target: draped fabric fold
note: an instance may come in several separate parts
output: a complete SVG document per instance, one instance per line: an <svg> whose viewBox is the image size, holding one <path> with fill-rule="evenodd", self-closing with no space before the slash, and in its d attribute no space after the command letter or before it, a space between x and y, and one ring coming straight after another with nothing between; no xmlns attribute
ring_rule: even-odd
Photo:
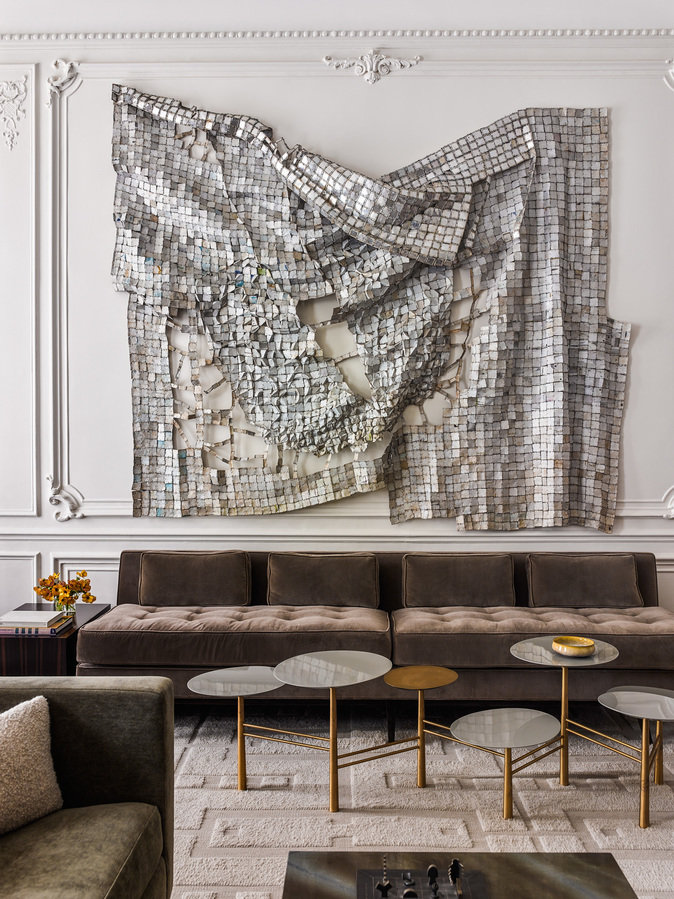
<svg viewBox="0 0 674 899"><path fill-rule="evenodd" d="M388 486L393 522L416 517L456 516L459 527L501 529L576 523L610 530L614 518L629 327L608 319L605 312L608 211L608 122L605 110L538 109L518 111L396 172L374 180L301 148L281 149L269 127L250 117L213 113L115 85L113 159L116 172L114 277L117 288L128 293L135 446L134 507L136 515L247 514L297 508ZM424 404L458 365L455 338L457 304L466 297L456 278L459 269L479 286L482 323L464 324L468 378L438 423L403 424L403 410ZM331 322L346 324L371 390L356 394L297 311L301 302L335 297ZM240 413L251 435L267 447L259 464L209 465L209 428L235 428ZM195 399L186 417L195 433L178 447L175 432L180 385L169 361L171 328L177 322L187 336ZM198 338L207 340L209 360L231 387L233 413L228 417L209 408L196 375ZM285 463L288 453L325 456L326 467L303 474ZM371 452L375 442L389 443L385 454Z"/></svg>

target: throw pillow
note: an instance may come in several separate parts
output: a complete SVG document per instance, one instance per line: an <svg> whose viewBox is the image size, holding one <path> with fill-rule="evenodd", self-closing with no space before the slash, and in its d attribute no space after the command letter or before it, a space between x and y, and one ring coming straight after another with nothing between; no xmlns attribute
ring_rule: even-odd
<svg viewBox="0 0 674 899"><path fill-rule="evenodd" d="M48 703L45 697L38 696L9 709L0 715L0 834L16 829L61 808L63 800L54 769L51 752L50 720Z"/></svg>

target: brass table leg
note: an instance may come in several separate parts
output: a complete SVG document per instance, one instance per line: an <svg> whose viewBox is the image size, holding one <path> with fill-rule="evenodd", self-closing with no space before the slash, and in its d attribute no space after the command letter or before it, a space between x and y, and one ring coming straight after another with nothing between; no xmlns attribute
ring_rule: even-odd
<svg viewBox="0 0 674 899"><path fill-rule="evenodd" d="M642 722L641 761L640 786L640 799L639 826L646 829L649 825L649 783L650 777L649 754L649 720L644 718Z"/></svg>
<svg viewBox="0 0 674 899"><path fill-rule="evenodd" d="M503 757L504 759L504 774L503 797L503 819L511 819L513 815L512 804L512 748L505 748Z"/></svg>
<svg viewBox="0 0 674 899"><path fill-rule="evenodd" d="M329 688L329 695L330 710L329 717L329 808L330 812L339 812L338 758L337 743L337 704L335 688Z"/></svg>
<svg viewBox="0 0 674 899"><path fill-rule="evenodd" d="M421 788L426 787L426 767L424 722L425 714L424 689L418 689L418 736L417 759L417 786Z"/></svg>
<svg viewBox="0 0 674 899"><path fill-rule="evenodd" d="M238 790L247 790L247 784L244 723L244 697L237 697L237 761L238 783Z"/></svg>
<svg viewBox="0 0 674 899"><path fill-rule="evenodd" d="M656 743L658 746L656 753L654 768L654 783L661 786L664 782L663 769L663 744L662 723L659 719L656 723Z"/></svg>
<svg viewBox="0 0 674 899"><path fill-rule="evenodd" d="M561 705L560 716L560 785L567 786L569 782L568 777L568 734L567 730L568 708L568 667L561 667L562 679Z"/></svg>

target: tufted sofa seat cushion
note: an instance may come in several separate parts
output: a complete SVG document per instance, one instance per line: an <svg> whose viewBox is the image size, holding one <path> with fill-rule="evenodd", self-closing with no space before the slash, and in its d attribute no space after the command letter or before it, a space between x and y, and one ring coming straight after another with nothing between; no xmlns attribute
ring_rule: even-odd
<svg viewBox="0 0 674 899"><path fill-rule="evenodd" d="M590 636L607 641L617 647L620 655L609 667L631 669L671 669L674 631L674 612L660 607L600 608L579 609L500 607L477 608L465 606L461 607L398 609L392 613L393 662L397 665L432 664L460 668L528 667L526 663L516 660L510 653L510 648L515 642L536 636L566 634Z"/></svg>
<svg viewBox="0 0 674 899"><path fill-rule="evenodd" d="M163 607L123 604L80 629L77 650L78 662L89 665L134 667L181 666L212 668L236 665L273 665L296 654L324 649L350 649L374 652L389 656L391 648L389 617L385 611L370 608L317 606L307 607L288 606L202 607L197 606Z"/></svg>

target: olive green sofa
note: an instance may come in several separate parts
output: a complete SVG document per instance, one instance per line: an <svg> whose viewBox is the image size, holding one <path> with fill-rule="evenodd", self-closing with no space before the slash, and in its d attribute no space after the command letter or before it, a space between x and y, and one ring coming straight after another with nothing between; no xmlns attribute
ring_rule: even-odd
<svg viewBox="0 0 674 899"><path fill-rule="evenodd" d="M0 677L0 713L35 696L45 696L49 704L52 758L64 802L63 808L0 836L0 898L17 899L168 899L172 885L173 847L173 686L164 676L83 678L69 677Z"/></svg>

